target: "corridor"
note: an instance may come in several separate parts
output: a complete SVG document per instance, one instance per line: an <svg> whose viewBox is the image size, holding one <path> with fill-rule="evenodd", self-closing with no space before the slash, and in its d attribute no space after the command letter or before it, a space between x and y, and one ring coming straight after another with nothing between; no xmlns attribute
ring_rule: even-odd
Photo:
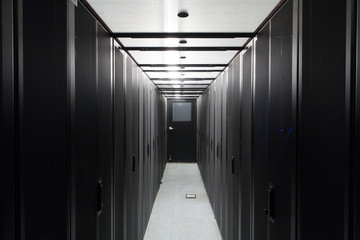
<svg viewBox="0 0 360 240"><path fill-rule="evenodd" d="M1 0L0 9L1 28L0 41L0 240L360 240L360 0ZM196 194L196 199L185 198L186 194Z"/></svg>
<svg viewBox="0 0 360 240"><path fill-rule="evenodd" d="M221 240L221 236L202 180L200 174L198 167L196 163L168 163L165 169L163 179L155 201L145 235L144 240ZM196 199L186 199L185 194L196 194Z"/></svg>

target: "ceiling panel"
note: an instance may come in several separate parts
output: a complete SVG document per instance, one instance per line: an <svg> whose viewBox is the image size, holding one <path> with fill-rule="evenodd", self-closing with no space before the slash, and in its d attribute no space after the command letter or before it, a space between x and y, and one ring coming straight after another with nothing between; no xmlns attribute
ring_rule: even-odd
<svg viewBox="0 0 360 240"><path fill-rule="evenodd" d="M224 67L142 67L143 71L147 72L148 71L181 71L195 71L199 70L208 71L220 71L224 70Z"/></svg>
<svg viewBox="0 0 360 240"><path fill-rule="evenodd" d="M184 100L195 100L199 97L181 97L183 96L169 97L170 96L166 97L168 100L181 100L179 101Z"/></svg>
<svg viewBox="0 0 360 240"><path fill-rule="evenodd" d="M209 85L188 85L174 84L171 84L167 85L159 85L157 86L161 89L204 89Z"/></svg>
<svg viewBox="0 0 360 240"><path fill-rule="evenodd" d="M182 80L184 81L176 80L167 81L157 80L152 81L157 85L161 85L178 84L183 84L181 85L188 84L194 84L207 85L211 83L212 81L213 80L208 80L200 81L202 80L193 81L185 80L187 81Z"/></svg>
<svg viewBox="0 0 360 240"><path fill-rule="evenodd" d="M283 1L277 0L115 0L86 0L114 34L118 32L116 36L125 50L135 61L146 74L163 92L172 95L176 93L182 93L187 90L187 94L200 93L223 71L230 62L243 48L263 21ZM189 12L188 18L180 18L176 15L181 11ZM184 93L179 95L175 98L185 97ZM178 65L187 65L185 68Z"/></svg>
<svg viewBox="0 0 360 240"><path fill-rule="evenodd" d="M197 97L201 95L199 94L163 94L167 97L174 97L178 96L185 97Z"/></svg>
<svg viewBox="0 0 360 240"><path fill-rule="evenodd" d="M179 78L209 78L213 79L217 77L219 74L219 72L147 72L147 74L151 79L156 78Z"/></svg>
<svg viewBox="0 0 360 240"><path fill-rule="evenodd" d="M130 51L131 54L136 60L139 64L200 64L198 63L205 64L228 64L238 51L186 51L182 52L176 51ZM185 56L187 59L180 59L181 56Z"/></svg>
<svg viewBox="0 0 360 240"><path fill-rule="evenodd" d="M173 94L177 93L182 94L200 94L204 91L200 91L188 90L184 89L186 90L163 90L162 92L165 94L173 93Z"/></svg>
<svg viewBox="0 0 360 240"><path fill-rule="evenodd" d="M183 47L214 47L218 46L225 47L234 47L238 46L239 47L244 45L248 38L217 38L195 39L186 39L187 43L185 44L180 44L179 41L184 39L172 38L140 38L142 39L136 38L118 38L125 47Z"/></svg>
<svg viewBox="0 0 360 240"><path fill-rule="evenodd" d="M90 4L110 28L114 32L253 32L273 9L278 4L279 0L180 0L101 0L87 0ZM184 19L178 18L177 15L180 10L187 10L190 16Z"/></svg>

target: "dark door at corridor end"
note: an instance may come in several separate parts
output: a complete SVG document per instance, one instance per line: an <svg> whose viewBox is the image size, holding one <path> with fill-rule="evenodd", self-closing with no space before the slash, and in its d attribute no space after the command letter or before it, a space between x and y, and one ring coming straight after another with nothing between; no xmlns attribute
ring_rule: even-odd
<svg viewBox="0 0 360 240"><path fill-rule="evenodd" d="M195 132L196 126L196 101L183 101L169 100L167 109L168 119L168 156L169 162L196 162L196 136Z"/></svg>

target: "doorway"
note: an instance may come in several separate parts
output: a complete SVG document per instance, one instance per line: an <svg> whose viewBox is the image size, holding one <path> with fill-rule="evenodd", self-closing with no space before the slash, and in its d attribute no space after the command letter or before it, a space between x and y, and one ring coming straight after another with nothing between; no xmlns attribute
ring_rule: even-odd
<svg viewBox="0 0 360 240"><path fill-rule="evenodd" d="M169 162L196 162L196 101L183 101L169 100L168 104L168 158Z"/></svg>

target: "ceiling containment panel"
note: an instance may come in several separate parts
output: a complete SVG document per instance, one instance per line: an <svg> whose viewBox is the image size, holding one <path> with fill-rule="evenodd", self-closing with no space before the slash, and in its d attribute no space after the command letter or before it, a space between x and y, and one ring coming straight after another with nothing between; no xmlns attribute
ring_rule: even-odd
<svg viewBox="0 0 360 240"><path fill-rule="evenodd" d="M151 79L156 78L208 78L215 79L219 74L219 72L147 72L147 74Z"/></svg>
<svg viewBox="0 0 360 240"><path fill-rule="evenodd" d="M182 52L176 51L130 51L131 55L136 59L139 64L196 64L200 63L205 64L228 64L233 57L237 54L237 51L222 51L220 55L218 51L203 51L199 52L195 51ZM179 58L185 56L185 59Z"/></svg>
<svg viewBox="0 0 360 240"><path fill-rule="evenodd" d="M159 85L157 86L161 89L187 89L185 88L190 89L203 89L207 88L208 85L202 85L194 84L190 85L184 84L170 84L166 85Z"/></svg>
<svg viewBox="0 0 360 240"><path fill-rule="evenodd" d="M162 80L156 80L153 82L157 85L161 85L176 84L203 84L201 85L209 84L213 81L211 80L199 80L195 81L187 80L183 81L185 80L179 81L181 80L170 80L166 81Z"/></svg>
<svg viewBox="0 0 360 240"><path fill-rule="evenodd" d="M163 90L162 92L165 94L172 94L170 93L177 94L175 93L184 94L201 94L202 92L202 91L186 90Z"/></svg>
<svg viewBox="0 0 360 240"><path fill-rule="evenodd" d="M220 72L224 70L224 67L142 67L143 71L147 72L150 71L218 71Z"/></svg>
<svg viewBox="0 0 360 240"><path fill-rule="evenodd" d="M227 67L237 54L246 48L246 44L253 38L266 19L272 15L286 0L115 0L81 0L87 4L106 25L117 42L116 45L124 51L137 63L139 68L145 73L168 99L196 99Z"/></svg>
<svg viewBox="0 0 360 240"><path fill-rule="evenodd" d="M122 43L126 47L180 47L214 47L218 46L223 47L236 47L243 46L249 38L221 38L199 39L186 39L186 43L180 43L180 41L185 39L173 38L148 38L144 39L134 38L118 38Z"/></svg>
<svg viewBox="0 0 360 240"><path fill-rule="evenodd" d="M254 32L256 29L266 17L275 7L279 1L275 0L120 0L116 1L112 0L87 0L97 13L110 28L114 32ZM189 18L180 18L176 15L182 10L186 10L189 14Z"/></svg>

